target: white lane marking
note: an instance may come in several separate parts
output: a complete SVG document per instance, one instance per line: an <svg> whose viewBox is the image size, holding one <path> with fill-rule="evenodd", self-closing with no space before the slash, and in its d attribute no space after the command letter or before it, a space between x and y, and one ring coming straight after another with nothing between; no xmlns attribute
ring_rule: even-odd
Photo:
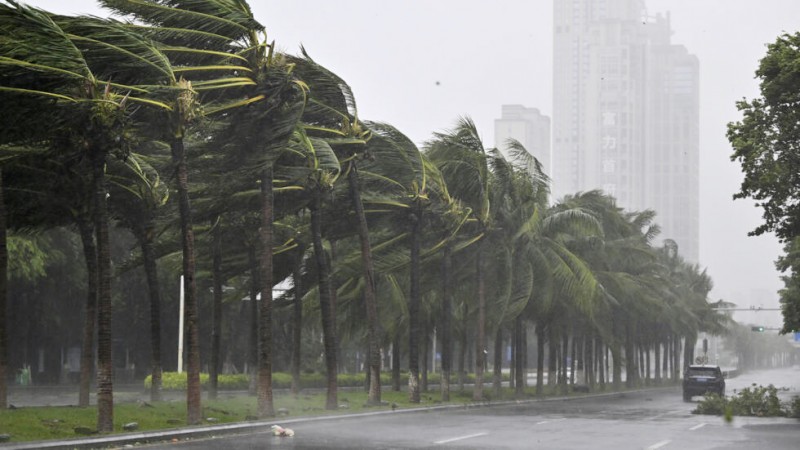
<svg viewBox="0 0 800 450"><path fill-rule="evenodd" d="M672 441L670 440L665 440L660 442L659 442L647 448L646 450L655 450L663 447L667 445Z"/></svg>
<svg viewBox="0 0 800 450"><path fill-rule="evenodd" d="M483 433L478 433L470 435L462 436L444 440L436 441L433 443L439 445L457 441L473 438L488 435L488 432L481 432Z"/></svg>
<svg viewBox="0 0 800 450"><path fill-rule="evenodd" d="M535 425L540 425L552 422L563 421L567 419L565 418L557 418L559 419L555 419L542 421L535 423Z"/></svg>
<svg viewBox="0 0 800 450"><path fill-rule="evenodd" d="M704 426L708 424L706 423L701 423L697 425L690 428L691 431L693 431L703 427Z"/></svg>
<svg viewBox="0 0 800 450"><path fill-rule="evenodd" d="M674 411L670 411L654 416L649 417L645 419L643 419L647 421L659 419L662 417L669 415L679 414L683 412L684 411L676 410Z"/></svg>

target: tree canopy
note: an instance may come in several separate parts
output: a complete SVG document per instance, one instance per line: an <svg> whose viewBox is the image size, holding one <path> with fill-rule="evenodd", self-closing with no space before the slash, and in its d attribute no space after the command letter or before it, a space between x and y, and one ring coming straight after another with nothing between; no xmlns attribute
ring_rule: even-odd
<svg viewBox="0 0 800 450"><path fill-rule="evenodd" d="M751 100L743 99L736 104L743 115L742 120L728 124L728 138L734 149L731 159L740 163L745 177L738 192L733 198L751 198L762 208L764 222L749 234L758 236L771 231L785 244L786 256L777 262L777 268L783 272L790 270L791 274L783 277L785 287L780 293L784 318L783 334L800 329L800 297L797 293L798 277L796 258L796 241L800 235L800 33L786 34L780 36L768 46L766 55L761 60L755 76L760 80L760 96Z"/></svg>

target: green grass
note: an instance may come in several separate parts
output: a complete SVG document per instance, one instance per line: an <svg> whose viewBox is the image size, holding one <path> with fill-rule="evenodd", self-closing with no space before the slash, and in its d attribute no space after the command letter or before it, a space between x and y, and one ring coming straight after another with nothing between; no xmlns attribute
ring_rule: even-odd
<svg viewBox="0 0 800 450"><path fill-rule="evenodd" d="M27 407L0 411L0 434L10 434L13 442L81 437L73 431L77 427L96 428L96 406L86 408L72 407ZM433 400L439 397L438 393L426 393L420 404L409 404L406 392L382 392L382 398L388 405L376 407L364 407L367 397L366 392L339 392L338 399L342 407L338 410L325 410L325 393L303 394L295 397L290 394L277 394L274 398L275 411L283 407L289 411L288 417L312 416L382 410L390 410L392 402L403 408L439 404ZM149 431L186 426L186 404L181 401L163 401L151 404L125 403L116 403L114 410L114 433L125 433L122 426L133 421L139 424L138 431ZM256 397L243 395L231 398L203 402L203 412L204 424L240 422L251 420L257 415ZM279 423L282 417L275 417L274 421ZM215 419L212 423L208 418Z"/></svg>

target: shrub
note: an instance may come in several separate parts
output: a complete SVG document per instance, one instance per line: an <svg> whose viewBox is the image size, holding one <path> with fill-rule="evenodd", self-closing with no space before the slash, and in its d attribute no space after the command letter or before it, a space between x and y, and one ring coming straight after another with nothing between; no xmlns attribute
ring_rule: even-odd
<svg viewBox="0 0 800 450"><path fill-rule="evenodd" d="M692 411L694 414L715 415L720 415L724 414L728 402L726 398L715 393L707 393L704 397L702 401L698 404L696 409Z"/></svg>
<svg viewBox="0 0 800 450"><path fill-rule="evenodd" d="M789 405L788 413L790 417L800 419L800 396L794 396L790 402Z"/></svg>
<svg viewBox="0 0 800 450"><path fill-rule="evenodd" d="M218 379L218 390L245 390L249 388L249 374L219 374ZM187 373L162 372L162 390L185 390L187 382ZM316 388L323 389L327 387L327 380L324 373L303 371L300 376L301 388ZM339 387L363 387L365 383L365 373L356 373L354 374L339 374L337 378ZM283 372L273 372L272 377L273 389L290 389L292 379L291 374ZM442 376L438 373L428 373L428 384L439 384ZM381 371L381 385L391 385L391 372ZM209 378L208 373L200 373L201 388L207 389ZM401 385L408 385L408 372L402 372L400 378ZM465 383L471 384L475 382L475 375L471 373L465 375ZM144 389L150 389L152 380L149 374L144 381ZM491 383L493 374L487 373L484 379L484 383ZM451 375L451 385L457 383L458 375ZM504 374L504 380L508 381L508 375Z"/></svg>
<svg viewBox="0 0 800 450"><path fill-rule="evenodd" d="M287 389L291 387L292 376L288 373L278 372L274 372L272 375L273 388L280 389ZM301 373L301 380L303 375Z"/></svg>
<svg viewBox="0 0 800 450"><path fill-rule="evenodd" d="M727 399L714 394L706 394L693 413L700 414L747 416L767 416L772 417L793 416L800 407L800 401L797 396L790 402L785 404L781 402L777 394L778 390L773 384L765 387L754 384Z"/></svg>
<svg viewBox="0 0 800 450"><path fill-rule="evenodd" d="M222 374L218 376L218 389L223 390L237 390L248 389L249 385L249 377L245 374ZM187 386L187 374L174 372L162 372L162 390L185 390ZM201 372L200 377L201 388L207 388L209 381L209 375ZM145 389L150 389L152 382L152 378L149 374L144 381L144 385Z"/></svg>

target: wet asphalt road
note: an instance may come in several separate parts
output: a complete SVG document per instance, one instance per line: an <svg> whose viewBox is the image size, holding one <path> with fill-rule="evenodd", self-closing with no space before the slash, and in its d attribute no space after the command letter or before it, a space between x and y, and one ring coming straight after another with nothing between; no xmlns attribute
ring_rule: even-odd
<svg viewBox="0 0 800 450"><path fill-rule="evenodd" d="M469 449L738 449L780 450L800 448L800 422L796 419L772 418L734 418L733 423L725 423L721 417L690 414L698 399L690 403L683 402L679 388L645 392L565 401L546 401L498 407L367 416L288 424L296 433L293 438L276 437L266 433L231 436L147 447L181 450L196 449L416 449L420 448ZM728 381L728 394L754 383L789 388L781 394L786 397L800 394L800 368L753 372Z"/></svg>

